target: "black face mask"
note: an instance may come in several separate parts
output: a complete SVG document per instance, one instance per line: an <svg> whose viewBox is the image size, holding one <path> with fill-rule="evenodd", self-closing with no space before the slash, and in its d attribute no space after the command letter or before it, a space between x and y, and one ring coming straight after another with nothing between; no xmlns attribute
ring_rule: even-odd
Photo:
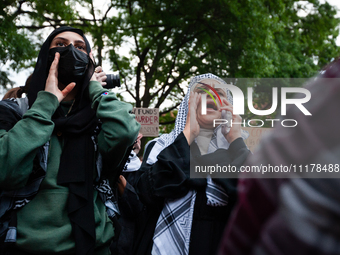
<svg viewBox="0 0 340 255"><path fill-rule="evenodd" d="M58 79L62 84L67 85L72 82L75 82L76 84L81 83L85 75L89 62L89 58L87 54L77 49L71 44L66 47L57 47L49 49L49 67L53 61L55 57L55 53L58 52L60 53L60 56L58 68Z"/></svg>

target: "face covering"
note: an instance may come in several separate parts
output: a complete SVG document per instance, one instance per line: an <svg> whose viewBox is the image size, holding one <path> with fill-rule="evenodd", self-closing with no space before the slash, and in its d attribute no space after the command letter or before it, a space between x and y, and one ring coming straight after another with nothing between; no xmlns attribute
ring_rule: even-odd
<svg viewBox="0 0 340 255"><path fill-rule="evenodd" d="M82 80L83 79L87 69L89 61L89 58L87 54L77 49L71 44L66 47L57 47L49 49L49 66L51 65L55 57L55 53L58 52L60 53L60 56L58 68L58 79L62 84L67 85L72 82L74 82L77 84L81 84Z"/></svg>

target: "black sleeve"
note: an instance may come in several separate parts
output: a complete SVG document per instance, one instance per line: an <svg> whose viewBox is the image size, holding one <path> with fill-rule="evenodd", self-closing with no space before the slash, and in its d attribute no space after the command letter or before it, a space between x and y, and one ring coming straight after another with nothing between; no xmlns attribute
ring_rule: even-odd
<svg viewBox="0 0 340 255"><path fill-rule="evenodd" d="M172 144L160 152L155 163L151 165L147 164L146 161L154 144L150 144L147 149L140 171L141 175L137 183L136 188L138 194L143 203L147 205L153 206L157 204L162 205L165 198L178 198L184 196L189 190L189 186L185 184L189 177L190 153L189 146L183 133L181 133Z"/></svg>
<svg viewBox="0 0 340 255"><path fill-rule="evenodd" d="M133 186L128 182L127 181L124 191L123 195L119 196L118 199L119 208L121 212L121 214L128 218L136 218L141 211L143 206Z"/></svg>
<svg viewBox="0 0 340 255"><path fill-rule="evenodd" d="M192 148L191 153L191 165L190 163L192 174L195 170L195 166L205 167L206 166L216 166L217 164L220 166L235 166L236 170L235 174L217 173L211 175L211 177L215 182L223 187L227 193L230 199L236 199L238 176L239 172L238 171L243 164L250 153L242 138L238 138L231 143L228 150L224 149L219 149L212 153L201 156L197 148ZM200 178L206 177L206 173L203 173ZM196 179L192 179L195 181Z"/></svg>
<svg viewBox="0 0 340 255"><path fill-rule="evenodd" d="M234 165L238 170L247 157L249 152L242 138L236 139L230 146L228 150L223 149L219 149L212 153L201 156L197 145L193 142L191 150L183 133L181 133L174 142L162 151L158 156L158 161L152 165L147 165L146 161L154 144L150 145L144 156L144 160L140 170L141 175L137 183L136 188L142 202L153 207L156 204L163 205L164 198L178 198L183 196L191 189L199 190L205 188L206 184L206 174L200 178L194 178L190 179L190 166L195 164L206 165ZM223 187L232 200L236 196L237 178L217 178L213 180Z"/></svg>

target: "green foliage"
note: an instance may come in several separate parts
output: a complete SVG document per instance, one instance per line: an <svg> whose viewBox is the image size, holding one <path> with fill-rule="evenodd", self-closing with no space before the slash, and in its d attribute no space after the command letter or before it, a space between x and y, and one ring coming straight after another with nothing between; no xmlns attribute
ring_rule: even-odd
<svg viewBox="0 0 340 255"><path fill-rule="evenodd" d="M136 107L156 107L161 109L162 121L166 123L175 121L169 112L177 107L185 94L188 81L195 75L210 72L224 78L232 78L235 84L239 78L304 78L313 76L327 63L340 54L339 50L335 43L338 33L339 19L335 18L336 9L327 3L321 4L316 0L301 1L287 0L188 0L184 1L174 0L128 0L112 1L108 4L97 6L93 0L56 1L46 0L6 0L1 14L0 47L0 61L13 61L12 68L26 66L36 53L32 37L24 28L35 31L45 28L57 27L63 24L81 28L90 35L94 44L94 54L99 65L108 60L112 69L105 72L119 71L122 79L122 87L119 92L127 92ZM271 98L271 85L262 85L268 87L262 91L255 90L254 100L258 108L268 106ZM163 129L167 132L171 127Z"/></svg>
<svg viewBox="0 0 340 255"><path fill-rule="evenodd" d="M174 106L183 99L186 84L190 78L198 74L210 72L222 77L243 78L251 77L292 78L311 77L333 58L339 55L339 50L335 43L335 39L338 35L338 28L339 20L335 18L336 10L327 3L321 4L317 1L304 1L280 0L264 1L252 0L230 1L209 0L201 1L194 0L182 1L146 1L120 1L119 15L111 23L117 25L116 45L120 45L125 42L130 41L132 45L130 58L125 57L121 58L115 49L109 51L110 59L121 72L125 78L125 86L136 102L136 106L147 107L161 107L165 99L172 101ZM263 93L255 90L254 103L260 108L270 105L271 91L269 86ZM252 117L249 112L244 118Z"/></svg>
<svg viewBox="0 0 340 255"><path fill-rule="evenodd" d="M15 84L9 79L8 74L8 73L4 71L0 71L0 83L3 87L7 87L5 86L8 85L13 86Z"/></svg>
<svg viewBox="0 0 340 255"><path fill-rule="evenodd" d="M24 1L20 0L8 0L3 3L3 7L0 11L0 65L7 65L11 69L15 71L19 71L25 68L31 67L35 65L34 61L38 54L38 50L42 42L40 33L35 32L38 30L47 27L56 27L56 26L72 20L75 16L72 8L72 4L67 1L59 1L41 0L37 1L31 0ZM8 77L9 71L2 71L0 78L1 84L2 86L13 85L13 83Z"/></svg>
<svg viewBox="0 0 340 255"><path fill-rule="evenodd" d="M17 31L15 23L16 17L16 13L11 13L11 9L16 5L16 1L5 1L6 6L0 10L0 67L8 64L12 70L19 70L26 67L30 65L30 61L36 53L35 49L35 45L27 38L25 31ZM6 71L1 71L0 76L0 86L13 85L13 82L8 78L9 73Z"/></svg>
<svg viewBox="0 0 340 255"><path fill-rule="evenodd" d="M159 120L160 124L160 128L159 129L161 134L170 133L174 128L175 124L173 120L176 119L177 114L177 110L173 110L175 111L172 111L165 113L161 115L160 116Z"/></svg>

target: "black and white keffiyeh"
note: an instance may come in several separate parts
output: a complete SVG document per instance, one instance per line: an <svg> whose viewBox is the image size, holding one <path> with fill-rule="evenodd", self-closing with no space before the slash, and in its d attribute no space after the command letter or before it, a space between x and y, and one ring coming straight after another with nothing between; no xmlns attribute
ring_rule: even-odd
<svg viewBox="0 0 340 255"><path fill-rule="evenodd" d="M162 211L158 219L154 234L152 252L153 255L162 254L180 254L187 255L189 252L190 237L196 194L196 190L191 190L184 197L177 199L168 199L166 200ZM183 131L186 124L190 91L197 83L207 79L211 80L215 83L224 84L228 83L213 74L208 73L194 77L191 81L186 95L179 107L174 129L171 133L162 135L157 139L153 147L147 160L147 164L153 164L157 161L157 157L160 152L174 142L178 135ZM228 196L221 186L217 185L211 178L207 178L207 185L206 189L207 205L212 206L227 206ZM228 148L229 144L222 134L222 127L220 126L215 129L208 149L208 153L212 153L218 148ZM227 99L232 105L233 101L230 91L226 88L227 95Z"/></svg>
<svg viewBox="0 0 340 255"><path fill-rule="evenodd" d="M130 154L124 167L123 172L131 172L138 171L141 165L141 162L139 158L136 153L132 150L130 153Z"/></svg>
<svg viewBox="0 0 340 255"><path fill-rule="evenodd" d="M117 201L111 188L109 182L109 180L105 179L104 179L98 184L94 186L97 191L98 191L100 196L106 207L106 211L110 219L112 219L117 216L117 217L121 215L120 212Z"/></svg>
<svg viewBox="0 0 340 255"><path fill-rule="evenodd" d="M156 142L151 151L147 161L148 164L152 164L157 161L157 157L160 152L174 142L178 135L183 131L186 124L186 120L188 112L188 107L190 92L192 87L198 83L206 79L211 79L218 83L223 84L228 84L224 80L212 74L208 73L194 77L191 81L189 85L188 90L184 98L179 107L174 129L168 134L164 134L157 138L156 137ZM226 90L227 94L227 99L232 105L233 99L229 90ZM149 142L150 143L153 141Z"/></svg>

